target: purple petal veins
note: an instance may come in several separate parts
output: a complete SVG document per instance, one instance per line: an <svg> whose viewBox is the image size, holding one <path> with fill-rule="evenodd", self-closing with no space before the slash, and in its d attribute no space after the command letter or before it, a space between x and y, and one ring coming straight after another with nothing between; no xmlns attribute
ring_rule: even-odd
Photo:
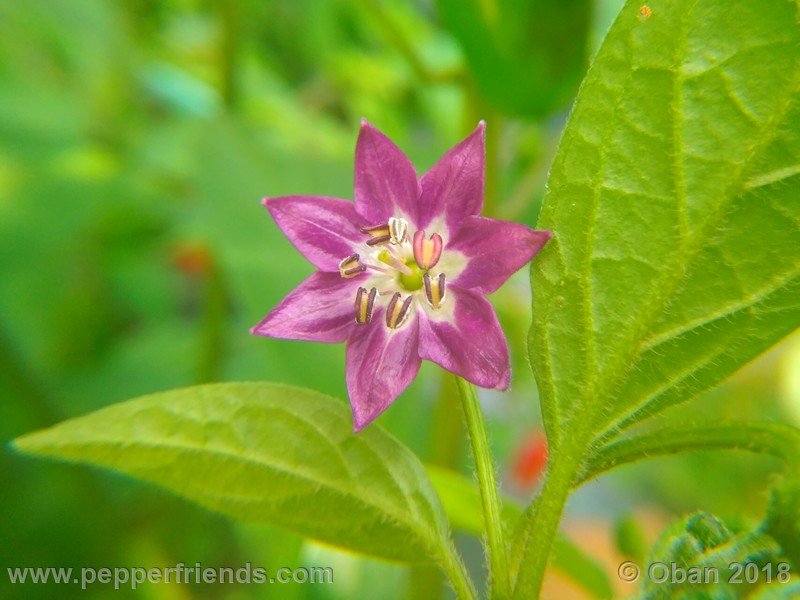
<svg viewBox="0 0 800 600"><path fill-rule="evenodd" d="M550 238L550 232L535 231L525 226L478 216L483 204L485 158L483 122L466 139L444 155L421 179L400 149L369 123L363 122L357 143L355 166L355 203L327 197L291 196L267 200L264 204L287 237L319 271L302 283L251 331L264 336L330 342L347 341L346 378L356 432L378 417L415 378L422 359L430 360L479 386L506 390L510 380L508 345L491 304L484 298L535 255Z"/></svg>

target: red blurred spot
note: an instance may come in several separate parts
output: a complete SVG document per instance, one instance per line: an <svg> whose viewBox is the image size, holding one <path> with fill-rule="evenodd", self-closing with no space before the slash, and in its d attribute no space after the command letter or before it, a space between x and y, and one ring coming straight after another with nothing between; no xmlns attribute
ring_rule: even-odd
<svg viewBox="0 0 800 600"><path fill-rule="evenodd" d="M204 245L197 243L187 243L179 245L175 248L173 256L173 263L178 270L187 275L195 277L200 277L208 274L213 269L213 258L208 248Z"/></svg>
<svg viewBox="0 0 800 600"><path fill-rule="evenodd" d="M532 488L540 479L547 465L548 454L546 437L543 432L538 431L526 437L515 453L512 466L512 481L518 487L524 490Z"/></svg>

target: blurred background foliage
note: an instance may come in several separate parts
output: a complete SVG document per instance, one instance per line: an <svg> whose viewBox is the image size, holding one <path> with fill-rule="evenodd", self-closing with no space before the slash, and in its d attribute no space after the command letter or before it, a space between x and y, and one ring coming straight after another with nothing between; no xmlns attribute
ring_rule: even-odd
<svg viewBox="0 0 800 600"><path fill-rule="evenodd" d="M4 440L139 394L214 380L273 380L311 387L344 398L343 347L252 338L247 330L312 270L276 229L259 203L259 198L296 192L351 197L353 148L360 118L367 118L393 138L423 171L483 118L488 122L487 213L534 225L548 169L573 96L593 53L621 4L621 0L354 0L131 0L29 0L0 4L0 439ZM146 598L419 598L446 595L436 575L342 554L282 532L231 523L159 491L111 475L26 460L4 451L0 456L0 564L4 566L169 566L179 562L212 566L334 566L335 586L145 586L136 595ZM666 458L630 468L586 486L569 508L567 527L577 542L607 562L620 553L612 541L615 521L636 522L652 540L669 519L697 508L756 519L764 513L771 460L719 453ZM535 386L524 358L530 293L523 273L492 298L511 341L515 370L510 394L484 393L496 454L507 491L525 499L535 486L545 460ZM795 337L693 406L674 409L668 420L731 414L800 422L800 340ZM449 381L429 368L380 421L427 462L469 472L459 412ZM71 597L77 590L44 586L9 589L0 577L0 597ZM479 543L465 537L459 540L476 571L482 569ZM105 597L109 591L98 586L81 597ZM549 593L558 598L564 584L553 578Z"/></svg>

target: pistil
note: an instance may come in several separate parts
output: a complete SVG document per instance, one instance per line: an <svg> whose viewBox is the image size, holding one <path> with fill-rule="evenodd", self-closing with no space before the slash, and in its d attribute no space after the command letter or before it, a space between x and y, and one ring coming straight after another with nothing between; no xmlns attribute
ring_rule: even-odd
<svg viewBox="0 0 800 600"><path fill-rule="evenodd" d="M440 235L435 232L430 239L426 239L424 230L419 230L414 234L413 241L413 252L416 263L422 269L427 270L433 268L438 262L441 256L443 245L443 241Z"/></svg>

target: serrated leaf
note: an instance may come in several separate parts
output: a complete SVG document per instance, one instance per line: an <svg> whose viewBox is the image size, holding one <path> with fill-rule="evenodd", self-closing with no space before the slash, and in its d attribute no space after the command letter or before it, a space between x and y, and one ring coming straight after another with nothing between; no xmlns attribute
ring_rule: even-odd
<svg viewBox="0 0 800 600"><path fill-rule="evenodd" d="M415 562L431 558L441 558L448 544L448 527L438 498L417 458L400 443L375 425L355 436L348 408L337 400L309 390L270 383L224 383L175 390L128 401L17 439L13 444L24 453L105 467L154 483L210 509L239 520L269 524L351 550L392 560Z"/></svg>
<svg viewBox="0 0 800 600"><path fill-rule="evenodd" d="M585 81L558 150L538 226L555 234L533 265L534 319L530 340L531 360L540 386L545 419L554 455L567 430L584 429L592 435L608 436L713 386L800 325L800 31L797 4L782 0L678 1L651 3L651 18L642 18L639 2L628 2L610 31Z"/></svg>
<svg viewBox="0 0 800 600"><path fill-rule="evenodd" d="M591 3L586 0L546 0L533 3L526 0L438 0L437 4L444 23L460 43L481 95L490 104L505 113L540 116L566 105L572 99L585 68L587 57L587 38L592 10Z"/></svg>

